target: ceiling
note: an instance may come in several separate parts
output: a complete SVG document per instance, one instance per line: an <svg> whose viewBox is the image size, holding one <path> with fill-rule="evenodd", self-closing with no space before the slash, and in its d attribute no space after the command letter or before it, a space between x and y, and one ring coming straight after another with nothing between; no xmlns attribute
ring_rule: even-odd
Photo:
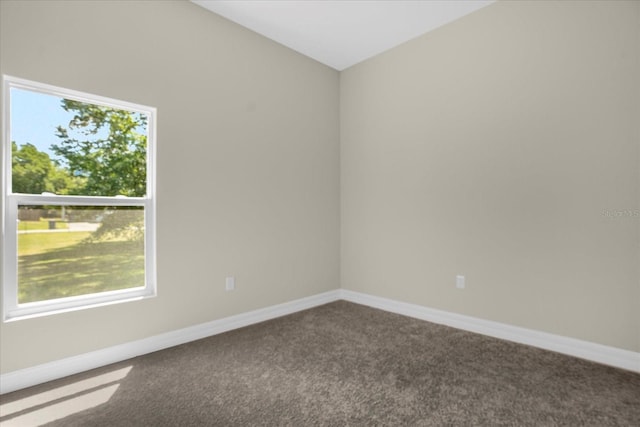
<svg viewBox="0 0 640 427"><path fill-rule="evenodd" d="M215 0L191 0L192 2L337 70L342 70L488 5L496 0Z"/></svg>

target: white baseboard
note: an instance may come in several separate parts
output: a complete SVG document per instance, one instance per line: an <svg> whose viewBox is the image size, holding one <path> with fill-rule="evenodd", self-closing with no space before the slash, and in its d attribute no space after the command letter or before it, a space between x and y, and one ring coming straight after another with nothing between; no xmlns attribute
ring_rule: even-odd
<svg viewBox="0 0 640 427"><path fill-rule="evenodd" d="M92 369L189 342L286 315L338 300L340 296L339 290L336 290L276 305L162 334L131 342L71 357L0 375L0 394L3 394Z"/></svg>
<svg viewBox="0 0 640 427"><path fill-rule="evenodd" d="M407 316L464 330L549 350L619 368L640 373L640 353L594 343L538 331L439 310L347 290L341 288L340 293L341 299L360 304Z"/></svg>
<svg viewBox="0 0 640 427"><path fill-rule="evenodd" d="M182 329L115 346L71 357L0 375L0 394L7 393L153 352L286 315L342 299L348 301L423 320L528 345L640 373L640 353L620 349L593 343L462 315L342 289L328 292Z"/></svg>

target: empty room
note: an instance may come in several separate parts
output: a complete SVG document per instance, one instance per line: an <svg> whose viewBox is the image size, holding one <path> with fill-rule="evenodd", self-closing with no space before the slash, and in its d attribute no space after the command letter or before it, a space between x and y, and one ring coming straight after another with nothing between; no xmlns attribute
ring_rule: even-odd
<svg viewBox="0 0 640 427"><path fill-rule="evenodd" d="M2 77L2 205L0 360L0 426L145 426L541 425L640 426L640 1L435 0L431 1L0 0L0 73Z"/></svg>

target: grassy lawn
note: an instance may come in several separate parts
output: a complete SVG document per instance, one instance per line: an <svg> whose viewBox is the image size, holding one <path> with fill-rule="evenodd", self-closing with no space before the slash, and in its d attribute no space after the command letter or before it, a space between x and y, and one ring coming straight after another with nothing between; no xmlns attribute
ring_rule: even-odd
<svg viewBox="0 0 640 427"><path fill-rule="evenodd" d="M44 233L18 234L18 253L20 257L27 255L35 255L45 253L54 250L70 247L79 243L90 235L90 232L67 232L63 233Z"/></svg>
<svg viewBox="0 0 640 427"><path fill-rule="evenodd" d="M18 231L39 230L45 230L49 229L49 221L51 220L46 219L42 219L39 221L18 221ZM68 227L66 222L63 222L59 219L50 219L56 221L55 229L67 229Z"/></svg>
<svg viewBox="0 0 640 427"><path fill-rule="evenodd" d="M87 232L63 232L61 233L35 233L18 235L18 279L19 303L24 303L135 287L144 285L144 246L142 241L105 241L91 242L84 240L91 234Z"/></svg>

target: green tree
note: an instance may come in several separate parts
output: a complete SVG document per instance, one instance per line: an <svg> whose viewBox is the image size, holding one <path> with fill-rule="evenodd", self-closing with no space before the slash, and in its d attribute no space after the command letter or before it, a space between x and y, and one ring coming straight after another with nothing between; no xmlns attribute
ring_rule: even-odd
<svg viewBox="0 0 640 427"><path fill-rule="evenodd" d="M45 192L50 192L60 194L64 194L68 189L74 185L74 179L69 176L67 172L58 167L50 158L48 154L40 151L34 145L27 143L20 146L15 142L12 142L12 191L15 193L38 194Z"/></svg>
<svg viewBox="0 0 640 427"><path fill-rule="evenodd" d="M62 99L62 107L65 111L75 113L67 127L58 126L56 136L61 139L61 143L52 145L51 150L66 161L66 166L73 176L85 178L84 185L80 188L75 189L76 194L96 196L111 196L122 195L130 197L143 197L146 193L146 156L147 138L146 134L147 118L145 114L71 100Z"/></svg>
<svg viewBox="0 0 640 427"><path fill-rule="evenodd" d="M56 136L61 139L60 143L52 145L52 152L61 157L71 176L82 180L82 185L75 187L72 194L95 196L114 196L143 197L146 193L147 115L141 113L70 100L62 99L62 107L65 111L73 113L73 117L66 127L58 126ZM139 208L122 206L116 209L112 207L104 207L100 228L92 235L91 240L129 239L141 241L144 235L144 214Z"/></svg>
<svg viewBox="0 0 640 427"><path fill-rule="evenodd" d="M91 235L90 240L95 241L117 239L115 240L125 239L125 240L142 242L144 237L144 212L142 208L138 207L107 207L104 211L101 226Z"/></svg>
<svg viewBox="0 0 640 427"><path fill-rule="evenodd" d="M49 175L49 180L53 186L55 194L64 195L71 195L76 194L84 187L86 179L81 176L72 176L67 169L60 167L57 162L54 161L54 166Z"/></svg>

